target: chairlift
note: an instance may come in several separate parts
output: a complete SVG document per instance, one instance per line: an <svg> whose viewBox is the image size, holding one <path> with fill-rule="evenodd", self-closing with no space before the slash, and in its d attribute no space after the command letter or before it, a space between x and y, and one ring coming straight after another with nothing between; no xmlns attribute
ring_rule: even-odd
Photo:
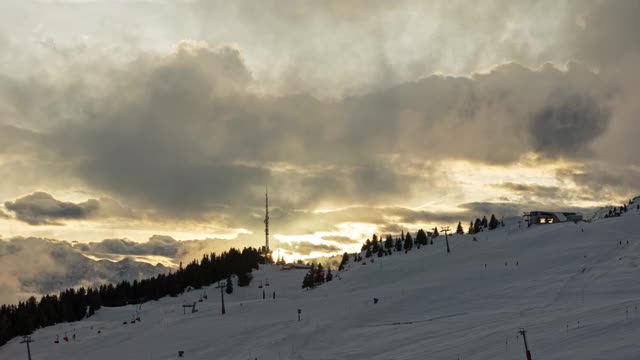
<svg viewBox="0 0 640 360"><path fill-rule="evenodd" d="M259 288L263 288L262 280L259 285Z"/></svg>
<svg viewBox="0 0 640 360"><path fill-rule="evenodd" d="M54 343L57 344L59 343L59 335L56 335L56 339L55 339Z"/></svg>

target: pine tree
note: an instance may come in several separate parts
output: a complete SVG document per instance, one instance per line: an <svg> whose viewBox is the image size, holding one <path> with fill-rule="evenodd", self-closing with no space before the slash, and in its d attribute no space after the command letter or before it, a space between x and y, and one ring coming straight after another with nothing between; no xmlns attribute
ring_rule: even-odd
<svg viewBox="0 0 640 360"><path fill-rule="evenodd" d="M486 217L487 216L483 216L481 223L481 225L483 228L487 228L488 226L488 221Z"/></svg>
<svg viewBox="0 0 640 360"><path fill-rule="evenodd" d="M361 251L364 251L370 248L371 244L371 242L368 238L363 245L361 249Z"/></svg>
<svg viewBox="0 0 640 360"><path fill-rule="evenodd" d="M474 234L476 234L482 231L482 221L478 218L476 218L474 225Z"/></svg>
<svg viewBox="0 0 640 360"><path fill-rule="evenodd" d="M314 284L321 284L325 282L325 273L322 264L318 264L317 268L314 275Z"/></svg>
<svg viewBox="0 0 640 360"><path fill-rule="evenodd" d="M331 270L331 269L332 268L328 267L325 279L326 282L328 282L332 281L333 277Z"/></svg>
<svg viewBox="0 0 640 360"><path fill-rule="evenodd" d="M365 253L365 257L368 258L372 256L372 252L370 248L367 248L366 252Z"/></svg>
<svg viewBox="0 0 640 360"><path fill-rule="evenodd" d="M347 252L345 252L342 257L342 259L339 266L338 271L340 271L344 270L345 265L347 264L349 260L349 256Z"/></svg>
<svg viewBox="0 0 640 360"><path fill-rule="evenodd" d="M237 285L240 287L244 287L249 285L251 280L252 280L252 276L250 273L246 272L239 272L236 274L238 278L237 281Z"/></svg>
<svg viewBox="0 0 640 360"><path fill-rule="evenodd" d="M225 292L228 294L232 294L233 292L233 287L231 275L230 274L227 278Z"/></svg>
<svg viewBox="0 0 640 360"><path fill-rule="evenodd" d="M405 236L404 247L405 251L409 251L412 249L413 245L413 240L411 235L410 232L407 232Z"/></svg>
<svg viewBox="0 0 640 360"><path fill-rule="evenodd" d="M464 234L464 232L463 228L461 224L461 223L460 221L457 227L456 234Z"/></svg>
<svg viewBox="0 0 640 360"><path fill-rule="evenodd" d="M415 241L417 243L415 244L426 245L428 244L428 239L427 235L423 229L419 229L417 233Z"/></svg>
<svg viewBox="0 0 640 360"><path fill-rule="evenodd" d="M384 246L387 251L390 251L394 246L394 242L392 236L389 234L388 234L385 241Z"/></svg>
<svg viewBox="0 0 640 360"><path fill-rule="evenodd" d="M434 228L433 237L438 237L439 235L439 233L437 227Z"/></svg>
<svg viewBox="0 0 640 360"><path fill-rule="evenodd" d="M401 238L397 238L395 242L395 248L398 252L403 250L403 240Z"/></svg>
<svg viewBox="0 0 640 360"><path fill-rule="evenodd" d="M494 214L492 214L488 225L489 230L493 230L497 228L499 225L499 223Z"/></svg>
<svg viewBox="0 0 640 360"><path fill-rule="evenodd" d="M468 234L472 234L476 233L474 231L474 225L473 221L471 221L469 226L468 233Z"/></svg>
<svg viewBox="0 0 640 360"><path fill-rule="evenodd" d="M315 287L314 277L315 273L315 267L313 264L303 279L302 288L311 288Z"/></svg>
<svg viewBox="0 0 640 360"><path fill-rule="evenodd" d="M376 234L373 234L371 243L372 251L373 253L377 253L380 247L379 244L378 238Z"/></svg>

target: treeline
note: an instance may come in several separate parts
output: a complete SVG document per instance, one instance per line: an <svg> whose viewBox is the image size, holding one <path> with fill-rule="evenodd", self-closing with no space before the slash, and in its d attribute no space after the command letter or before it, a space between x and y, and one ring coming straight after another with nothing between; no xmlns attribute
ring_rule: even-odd
<svg viewBox="0 0 640 360"><path fill-rule="evenodd" d="M605 214L604 218L617 217L621 216L624 213L628 212L628 208L627 204L623 204L622 206L618 207L614 207L610 208L608 213L606 214ZM636 211L640 211L640 204L636 204ZM632 205L634 201L630 200L629 199L628 205Z"/></svg>
<svg viewBox="0 0 640 360"><path fill-rule="evenodd" d="M415 237L409 232L403 233L396 238L389 234L383 239L374 234L371 239L366 239L362 246L360 253L354 253L351 258L346 251L342 257L338 270L342 271L350 260L356 263L363 260L363 252L365 258L369 258L373 256L381 257L391 255L395 252L402 252L406 253L412 250L414 247L419 248L426 245L433 245L433 240L441 235L435 227L433 232L426 232L422 229L417 230ZM476 234L488 230L494 230L501 226L505 226L503 222L498 220L493 213L488 220L484 215L482 219L478 218L470 223L467 234ZM461 221L459 221L455 234L465 234ZM313 287L319 283L313 285L307 287ZM314 277L307 275L311 278ZM476 240L474 236L473 240Z"/></svg>
<svg viewBox="0 0 640 360"><path fill-rule="evenodd" d="M468 230L468 234L475 234L484 231L485 229L492 230L504 225L503 221L498 221L493 213L488 221L485 215L482 219L476 218L475 221L471 221ZM459 234L463 234L462 226L459 221L457 232Z"/></svg>
<svg viewBox="0 0 640 360"><path fill-rule="evenodd" d="M303 279L302 288L313 288L318 285L328 282L332 281L333 275L330 267L327 269L326 274L323 265L318 263L318 265L312 264L310 269Z"/></svg>
<svg viewBox="0 0 640 360"><path fill-rule="evenodd" d="M238 286L246 286L250 283L252 270L267 262L272 262L270 257L263 249L245 248L241 251L232 249L219 255L214 254L204 255L200 261L195 260L183 267L181 262L177 271L138 281L123 281L117 284L102 285L95 288L66 289L58 295L43 295L39 301L34 297L14 305L1 305L0 310L0 346L14 337L31 334L34 330L59 323L76 321L92 315L102 306L113 307L136 304L159 299L166 296L176 296L189 287L197 289L224 279L234 274L238 276Z"/></svg>

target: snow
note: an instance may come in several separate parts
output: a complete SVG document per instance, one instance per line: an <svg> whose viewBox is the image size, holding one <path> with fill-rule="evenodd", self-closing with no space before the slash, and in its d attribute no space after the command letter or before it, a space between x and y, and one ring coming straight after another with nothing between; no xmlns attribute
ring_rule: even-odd
<svg viewBox="0 0 640 360"><path fill-rule="evenodd" d="M628 215L585 223L563 223L530 227L510 221L505 228L474 235L478 242L469 235L450 236L452 253L447 256L443 236L437 238L434 245L369 261L364 265L353 263L333 281L312 290L304 290L300 287L305 270L280 271L276 266L265 266L255 273L250 288L235 287L232 295L225 294L226 315L220 315L220 292L214 287L207 287L208 299L197 303L198 312L183 314L182 305L199 300L202 290L194 290L176 298L166 298L142 305L140 323L123 325L135 312L135 306L100 309L93 318L69 324L61 324L36 331L31 345L32 359L99 360L128 359L177 359L179 349L185 352L185 359L524 359L524 345L517 332L521 326L527 330L527 339L534 359L637 359L640 355L640 283L638 279L640 260L640 216L630 209ZM0 349L0 359L26 359L26 347L15 339ZM75 332L77 339L54 345L55 334L71 336ZM259 289L257 285L269 279L270 286ZM302 320L297 322L297 309L302 309ZM381 300L374 305L373 297Z"/></svg>

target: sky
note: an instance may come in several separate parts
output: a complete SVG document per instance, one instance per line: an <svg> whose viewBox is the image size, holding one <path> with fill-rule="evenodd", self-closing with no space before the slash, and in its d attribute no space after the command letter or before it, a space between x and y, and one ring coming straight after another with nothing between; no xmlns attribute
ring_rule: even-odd
<svg viewBox="0 0 640 360"><path fill-rule="evenodd" d="M321 1L3 0L0 5L0 233L3 240L33 238L73 242L95 259L130 255L179 261L174 255L263 244L264 188L269 186L272 250L290 260L356 251L367 236L464 223L483 215L512 216L533 209L585 210L605 204L619 204L640 193L640 160L638 156L640 60L640 2L631 0L600 1L590 0L485 0L472 5L467 0L427 1L329 0Z"/></svg>

